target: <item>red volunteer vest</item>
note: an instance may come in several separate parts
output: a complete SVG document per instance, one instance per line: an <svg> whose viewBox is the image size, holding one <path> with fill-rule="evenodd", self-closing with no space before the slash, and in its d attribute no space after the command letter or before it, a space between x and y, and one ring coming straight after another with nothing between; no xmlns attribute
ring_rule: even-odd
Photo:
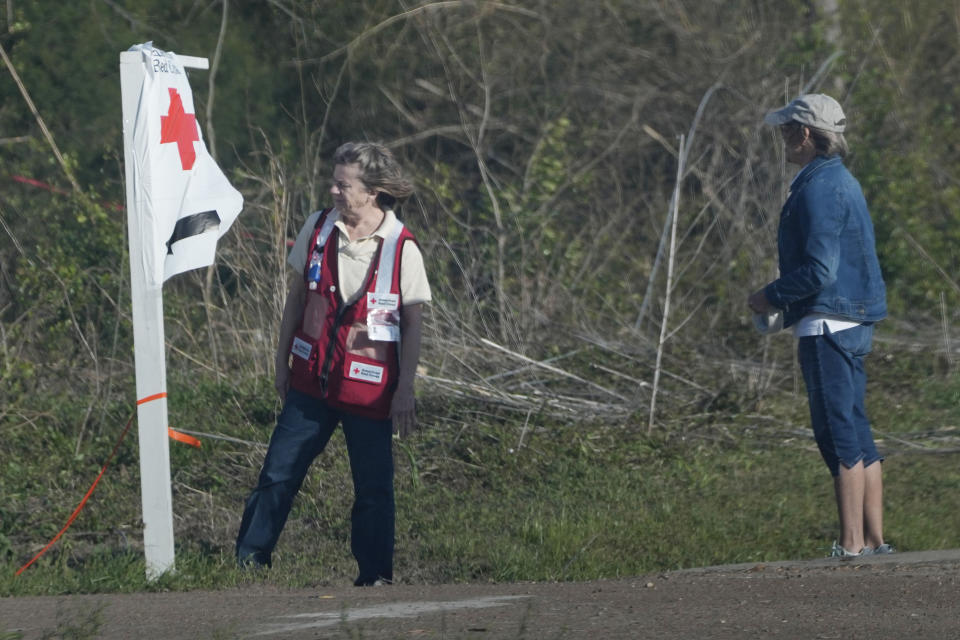
<svg viewBox="0 0 960 640"><path fill-rule="evenodd" d="M388 419L393 395L399 376L399 316L402 306L400 294L400 269L403 243L416 238L398 220L388 237L380 240L380 245L371 262L361 294L355 302L346 305L340 295L338 273L338 229L332 225L338 215L327 209L318 218L308 249L304 277L307 288L303 318L291 344L291 387L323 400L331 407L353 414L376 419ZM309 288L309 263L314 246L322 250L320 279L315 289Z"/></svg>

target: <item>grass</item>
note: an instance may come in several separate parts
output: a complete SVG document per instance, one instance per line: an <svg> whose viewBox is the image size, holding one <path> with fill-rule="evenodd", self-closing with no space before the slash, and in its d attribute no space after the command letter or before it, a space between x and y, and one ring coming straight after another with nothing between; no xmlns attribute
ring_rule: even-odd
<svg viewBox="0 0 960 640"><path fill-rule="evenodd" d="M398 517L396 569L401 582L589 580L716 564L823 557L837 532L831 480L808 436L776 429L780 423L806 429L805 398L790 391L772 391L762 400L765 414L776 419L758 423L749 402L726 402L724 412L691 419L648 437L640 426L584 424L574 426L535 422L518 447L523 419L423 398L423 430L396 448ZM139 482L135 436L128 439L76 524L47 555L18 578L13 572L56 533L89 485L121 427L93 436L78 456L68 430L49 429L38 448L35 430L6 429L5 453L16 452L0 475L5 504L0 506L0 596L231 588L258 581L291 588L350 583L356 570L349 552L349 511L352 494L344 442L338 433L315 464L296 502L274 558L274 570L251 575L234 569L232 547L245 495L253 484L265 449L259 446L204 438L201 450L170 443L176 520L177 572L150 584L145 581L139 525ZM881 445L898 450L886 461L886 532L901 551L960 547L960 470L950 455L924 455L887 437ZM898 382L929 365L922 355L878 353L870 362L872 380L868 398L877 431L897 437L960 423L960 376L932 369L923 386L908 389ZM210 383L198 386L177 385L171 392L171 423L184 429L224 434L251 443L266 443L277 407L266 385L227 387Z"/></svg>

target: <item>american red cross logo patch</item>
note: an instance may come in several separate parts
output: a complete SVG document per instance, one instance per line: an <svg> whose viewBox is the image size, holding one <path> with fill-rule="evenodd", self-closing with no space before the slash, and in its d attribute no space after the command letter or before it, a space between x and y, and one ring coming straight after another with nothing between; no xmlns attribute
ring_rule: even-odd
<svg viewBox="0 0 960 640"><path fill-rule="evenodd" d="M177 145L183 170L187 171L193 168L196 158L196 153L193 142L199 141L199 137L195 115L185 113L181 97L176 88L169 88L170 103L167 115L161 117L161 144L175 142Z"/></svg>
<svg viewBox="0 0 960 640"><path fill-rule="evenodd" d="M346 371L346 377L355 380L359 380L370 383L381 384L384 380L385 367L381 366L357 361L349 361Z"/></svg>

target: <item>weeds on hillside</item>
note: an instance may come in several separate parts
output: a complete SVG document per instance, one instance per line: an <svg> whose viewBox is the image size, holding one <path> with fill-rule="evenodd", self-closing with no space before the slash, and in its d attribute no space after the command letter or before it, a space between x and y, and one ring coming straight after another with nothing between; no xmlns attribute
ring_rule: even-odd
<svg viewBox="0 0 960 640"><path fill-rule="evenodd" d="M286 17L275 45L299 61L288 92L327 106L295 113L293 129L250 131L252 152L234 164L249 206L219 247L217 268L178 277L165 286L171 426L200 435L201 451L171 445L179 571L150 586L143 580L137 453L128 442L72 530L38 565L16 580L12 572L59 529L115 441L116 428L135 398L123 223L83 197L5 193L3 277L0 289L0 426L5 464L0 471L0 594L115 591L233 585L254 579L294 586L349 580L349 475L339 438L315 464L277 549L275 570L251 577L233 570L232 545L245 493L252 487L279 406L270 387L275 329L287 287L286 242L321 201L330 147L359 132L388 141L417 182L419 195L400 212L420 239L435 295L426 323L420 382L421 433L398 448L398 573L407 581L589 579L713 563L816 555L834 527L824 472L813 450L789 337L756 338L742 298L774 272L776 213L790 180L775 133L758 122L762 107L826 79L850 83L852 98L880 114L874 127L864 126L860 158L881 157L863 183L886 200L884 248L899 268L897 303L919 317L939 316L938 331L916 338L920 350L890 341L914 340L920 330L887 322L879 332L869 399L888 459L890 536L904 549L956 544L954 475L938 459L955 451L959 383L952 367L950 295L925 308L939 285L956 292L948 270L926 264L952 257L946 249L931 254L905 230L896 237L889 227L928 223L891 205L950 217L915 203L949 191L925 187L912 171L951 164L912 161L944 146L911 146L936 136L902 135L925 122L949 122L923 112L925 103L885 102L887 79L858 75L870 65L883 68L894 54L913 61L953 40L936 10L870 13L890 27L848 40L863 53L855 79L825 49L816 19L804 34L791 13L758 11L752 2L719 14L710 2L666 9L659 3L560 3L527 9L495 3L434 3L397 16L346 15L338 28L364 45L341 48L305 35L340 15L294 11L308 28L289 30ZM922 229L930 241L946 238L944 222ZM26 29L14 44L49 48ZM70 243L48 242L42 230L55 227ZM659 266L663 254L677 272L666 279ZM930 38L912 37L914 17ZM681 153L671 137L688 131ZM891 32L905 47L882 46ZM891 136L907 149L889 155ZM856 35L863 17L847 22Z"/></svg>
<svg viewBox="0 0 960 640"><path fill-rule="evenodd" d="M743 409L741 396L716 397L705 411L652 436L616 423L563 424L545 416L474 401L449 402L444 396L421 395L421 430L397 449L397 576L404 583L540 580L582 580L640 575L656 571L716 564L825 556L836 526L828 475L817 454L808 429L804 397L789 392L766 395L755 414ZM77 463L70 439L49 440L42 456L0 474L8 500L3 513L20 513L19 520L2 519L2 532L8 542L0 572L0 595L123 592L156 589L213 589L260 582L291 588L350 583L355 569L349 553L349 512L352 493L343 440L338 434L316 462L293 509L270 571L247 575L234 569L233 542L244 497L253 484L272 423L269 388L213 387L186 393L192 420L232 440L205 440L202 450L174 447L172 456L178 571L147 584L140 544L137 461L130 444L76 523L52 551L17 579L12 573L71 510L86 481L67 479L99 468L91 452ZM920 371L936 362L920 353L890 349L881 340L868 366L871 376L868 402L886 459L887 536L902 550L948 548L960 545L960 472L944 461L960 440L960 377L933 373L921 391L900 385L905 370ZM13 432L6 443L12 446L32 435ZM40 481L45 478L63 478L62 485Z"/></svg>

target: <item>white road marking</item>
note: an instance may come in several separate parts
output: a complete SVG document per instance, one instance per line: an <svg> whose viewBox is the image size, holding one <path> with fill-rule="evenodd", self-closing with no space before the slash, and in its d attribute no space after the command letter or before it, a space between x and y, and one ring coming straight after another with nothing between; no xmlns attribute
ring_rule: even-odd
<svg viewBox="0 0 960 640"><path fill-rule="evenodd" d="M516 600L530 597L505 595L456 601L401 602L357 609L344 609L339 611L297 614L279 617L297 619L310 619L302 622L268 623L261 626L267 628L254 634L256 636L274 635L298 630L328 627L341 623L374 618L409 618L430 613L463 609L478 609L505 606Z"/></svg>

